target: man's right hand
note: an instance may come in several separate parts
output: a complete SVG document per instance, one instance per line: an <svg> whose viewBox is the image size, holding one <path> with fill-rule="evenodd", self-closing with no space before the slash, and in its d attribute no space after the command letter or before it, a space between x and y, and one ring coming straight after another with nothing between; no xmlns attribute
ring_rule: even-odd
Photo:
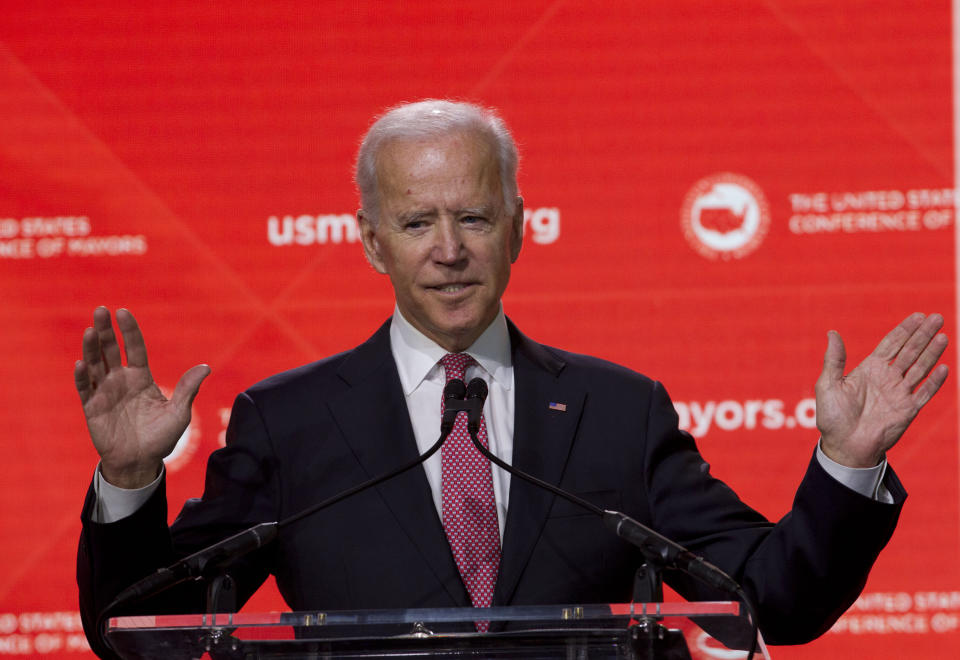
<svg viewBox="0 0 960 660"><path fill-rule="evenodd" d="M82 342L82 359L75 364L74 376L90 435L101 458L100 473L110 483L121 488L139 488L147 485L159 475L163 458L170 454L189 423L191 416L191 406L202 382L211 371L207 365L194 366L182 375L169 401L161 392L150 374L144 341L136 320L130 312L124 309L117 310L116 321L123 338L123 351L126 356L126 367L122 363L121 351L107 307L98 307L93 314L93 327L85 330Z"/></svg>

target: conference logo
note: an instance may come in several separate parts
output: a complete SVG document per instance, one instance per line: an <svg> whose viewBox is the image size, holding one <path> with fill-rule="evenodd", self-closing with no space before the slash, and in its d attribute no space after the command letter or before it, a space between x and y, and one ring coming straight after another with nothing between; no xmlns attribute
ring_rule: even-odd
<svg viewBox="0 0 960 660"><path fill-rule="evenodd" d="M771 220L769 206L763 192L755 182L745 176L733 173L717 173L697 181L684 198L681 213L681 226L685 239L698 254L710 260L727 260L743 258L758 248L768 232Z"/></svg>

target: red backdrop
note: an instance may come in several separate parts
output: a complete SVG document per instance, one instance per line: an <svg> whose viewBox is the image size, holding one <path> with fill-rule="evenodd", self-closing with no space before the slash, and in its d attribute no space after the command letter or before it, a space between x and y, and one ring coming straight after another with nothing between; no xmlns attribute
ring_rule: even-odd
<svg viewBox="0 0 960 660"><path fill-rule="evenodd" d="M948 2L606 2L563 1L246 3L148 2L39 3L6 1L0 19L0 407L3 477L0 487L0 654L82 654L73 566L81 500L96 463L71 380L82 332L95 305L128 306L140 318L160 385L171 389L184 369L203 360L214 368L195 405L194 422L170 465L171 509L201 490L205 456L217 447L234 393L274 372L348 348L363 340L393 309L389 282L365 265L351 218L358 204L350 172L358 140L373 115L399 101L451 96L498 107L513 129L522 151L520 183L529 213L525 245L503 304L522 329L539 341L612 359L664 381L714 469L748 501L774 519L785 513L816 441L811 400L829 328L842 332L854 363L909 311L941 311L956 335L951 7ZM830 633L807 647L775 650L778 658L953 656L960 640L957 390L952 378L890 457L910 494L898 529L871 576L864 596ZM271 583L247 609L282 608Z"/></svg>

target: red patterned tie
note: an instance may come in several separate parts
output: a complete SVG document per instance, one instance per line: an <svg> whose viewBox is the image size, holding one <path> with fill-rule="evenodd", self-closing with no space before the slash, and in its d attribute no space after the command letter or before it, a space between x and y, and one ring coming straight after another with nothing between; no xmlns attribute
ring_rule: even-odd
<svg viewBox="0 0 960 660"><path fill-rule="evenodd" d="M467 427L467 414L459 413L452 431L442 449L442 514L444 528L458 568L474 607L487 607L491 605L501 555L498 523L490 463L477 450L470 438ZM465 369L476 362L468 354L446 354L440 361L444 369L447 382L453 379L465 380ZM485 420L481 416L478 438L484 448L488 446ZM489 626L488 622L478 621L476 625L479 632L486 632ZM441 402L441 416L445 406Z"/></svg>

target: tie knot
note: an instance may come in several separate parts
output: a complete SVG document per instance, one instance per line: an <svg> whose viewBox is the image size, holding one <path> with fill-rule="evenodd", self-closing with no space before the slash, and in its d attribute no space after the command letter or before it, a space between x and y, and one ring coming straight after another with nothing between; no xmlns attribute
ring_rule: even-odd
<svg viewBox="0 0 960 660"><path fill-rule="evenodd" d="M444 367L446 382L455 379L465 380L465 372L466 368L476 363L474 359L469 355L465 353L447 353L440 361L441 365Z"/></svg>

